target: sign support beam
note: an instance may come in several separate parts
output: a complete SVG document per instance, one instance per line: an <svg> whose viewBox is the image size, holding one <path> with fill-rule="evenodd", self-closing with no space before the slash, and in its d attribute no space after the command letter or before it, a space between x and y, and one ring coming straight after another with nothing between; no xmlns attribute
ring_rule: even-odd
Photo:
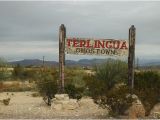
<svg viewBox="0 0 160 120"><path fill-rule="evenodd" d="M135 43L136 29L134 26L135 25L132 25L129 30L129 48L128 63L128 85L130 89L131 87L131 92L134 88L134 75L135 61Z"/></svg>
<svg viewBox="0 0 160 120"><path fill-rule="evenodd" d="M65 24L61 24L61 26L59 28L59 78L58 85L59 83L58 87L59 85L58 89L58 93L63 94L65 92L64 87L64 72L65 58L65 41L66 33L66 29L64 25Z"/></svg>

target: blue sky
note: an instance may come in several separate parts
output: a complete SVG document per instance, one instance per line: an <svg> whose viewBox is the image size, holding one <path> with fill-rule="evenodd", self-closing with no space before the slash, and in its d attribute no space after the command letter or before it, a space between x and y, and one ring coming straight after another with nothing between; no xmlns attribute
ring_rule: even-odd
<svg viewBox="0 0 160 120"><path fill-rule="evenodd" d="M115 2L103 1L82 2L74 1L60 2L52 1L48 2L44 1L38 2L26 1L28 2L20 1L15 2L7 1L0 1L0 57L4 57L5 59L9 61L27 59L41 59L44 55L46 60L54 60L58 61L58 33L60 24L65 24L67 31L67 37L96 38L103 38L124 39L128 40L128 30L131 25L135 25L136 29L136 56L142 59L160 59L160 18L160 1L154 2ZM105 58L107 57L89 56L84 56L66 55L66 59L74 60L78 60L84 58Z"/></svg>

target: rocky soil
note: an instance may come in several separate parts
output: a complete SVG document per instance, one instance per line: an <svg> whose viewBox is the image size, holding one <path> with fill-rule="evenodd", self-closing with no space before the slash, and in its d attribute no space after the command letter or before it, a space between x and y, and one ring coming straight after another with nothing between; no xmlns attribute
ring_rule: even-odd
<svg viewBox="0 0 160 120"><path fill-rule="evenodd" d="M9 118L18 119L47 119L56 118L65 119L65 118L69 119L74 118L76 119L81 118L81 119L86 118L84 119L91 118L96 118L98 119L103 118L107 118L107 116L108 110L97 107L96 103L94 107L93 103L90 107L88 102L86 102L86 105L77 108L73 110L63 109L59 110L53 109L49 106L46 105L43 100L42 97L33 97L32 94L34 92L2 92L4 93L0 93L0 100L8 98L11 98L9 105L4 105L1 101L0 104L0 119L11 119ZM89 99L91 98L86 98Z"/></svg>

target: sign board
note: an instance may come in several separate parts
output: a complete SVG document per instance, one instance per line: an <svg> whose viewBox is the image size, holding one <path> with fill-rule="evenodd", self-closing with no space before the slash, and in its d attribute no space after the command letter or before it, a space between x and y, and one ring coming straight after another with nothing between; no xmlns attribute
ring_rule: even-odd
<svg viewBox="0 0 160 120"><path fill-rule="evenodd" d="M124 40L107 39L95 39L73 38L66 38L65 41L65 50L67 54L71 54L84 55L98 55L105 56L103 55L110 56L128 56L128 41Z"/></svg>
<svg viewBox="0 0 160 120"><path fill-rule="evenodd" d="M132 25L129 30L129 39L127 40L106 39L96 39L70 38L66 38L66 29L63 23L60 27L59 30L59 93L64 93L64 75L65 57L65 52L68 54L87 55L97 55L116 56L128 56L128 85L133 91L134 85L134 76L135 50L135 42L136 32L136 28Z"/></svg>

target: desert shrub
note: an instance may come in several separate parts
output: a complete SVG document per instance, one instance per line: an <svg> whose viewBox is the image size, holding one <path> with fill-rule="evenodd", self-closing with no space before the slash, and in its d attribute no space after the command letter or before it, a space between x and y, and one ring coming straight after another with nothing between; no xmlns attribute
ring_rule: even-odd
<svg viewBox="0 0 160 120"><path fill-rule="evenodd" d="M80 87L84 87L85 86L85 82L83 78L83 77L85 74L83 70L81 69L80 69L73 67L68 67L70 68L65 68L65 83L66 85L69 84L75 85L74 86L79 88Z"/></svg>
<svg viewBox="0 0 160 120"><path fill-rule="evenodd" d="M27 69L23 71L23 78L32 80L36 79L38 73L37 72L37 71L31 68L29 69L31 70L27 70Z"/></svg>
<svg viewBox="0 0 160 120"><path fill-rule="evenodd" d="M83 78L83 77L85 74L83 70L78 67L74 68L76 67L67 67L65 70L65 93L66 91L67 95L68 93L70 98L79 99L82 97L86 84Z"/></svg>
<svg viewBox="0 0 160 120"><path fill-rule="evenodd" d="M84 76L84 78L86 81L86 85L88 88L90 92L91 97L95 100L95 102L101 105L102 106L109 106L110 109L111 107L110 114L113 115L118 115L123 114L126 109L130 106L132 102L131 98L125 96L130 93L125 83L127 82L127 65L126 63L119 60L108 60L107 62L100 65L95 66L94 71L95 69L95 74L94 74L91 76Z"/></svg>
<svg viewBox="0 0 160 120"><path fill-rule="evenodd" d="M106 86L105 81L103 81L95 79L95 76L84 76L84 78L86 81L86 85L89 90L87 91L89 91L88 95L89 95L93 98L95 99L99 97L100 96L101 96L105 95L107 90Z"/></svg>
<svg viewBox="0 0 160 120"><path fill-rule="evenodd" d="M10 66L5 59L1 58L0 59L0 80L6 80L10 78L11 76L11 75L10 71L7 70L8 66L9 68Z"/></svg>
<svg viewBox="0 0 160 120"><path fill-rule="evenodd" d="M17 64L14 68L13 72L12 73L12 74L14 78L18 78L22 80L22 79L26 78L24 76L24 67L19 64Z"/></svg>
<svg viewBox="0 0 160 120"><path fill-rule="evenodd" d="M47 103L48 105L52 104L50 102L52 101L50 101L55 94L56 94L58 89L57 82L57 76L58 78L57 74L58 75L57 71L55 71L52 73L49 71L43 71L40 75L38 80L36 82L38 90L41 95L41 96L46 97L47 97L48 101Z"/></svg>
<svg viewBox="0 0 160 120"><path fill-rule="evenodd" d="M152 71L143 71L145 72L140 72L135 74L135 79L134 83L135 89L135 95L136 93L144 105L145 111L146 109L146 115L149 115L150 111L153 107L153 106L159 102L160 102L160 76L158 72Z"/></svg>
<svg viewBox="0 0 160 120"><path fill-rule="evenodd" d="M0 82L0 91L4 90L3 89L3 82Z"/></svg>
<svg viewBox="0 0 160 120"><path fill-rule="evenodd" d="M126 82L127 78L127 64L125 62L118 60L109 60L105 63L100 65L95 66L94 71L95 69L95 78L96 80L100 80L104 82L105 82L105 86L108 90L112 88L116 83L121 82Z"/></svg>
<svg viewBox="0 0 160 120"><path fill-rule="evenodd" d="M69 96L71 98L76 99L80 99L82 97L83 89L85 88L76 88L75 85L69 84L68 83L65 87L65 91Z"/></svg>
<svg viewBox="0 0 160 120"><path fill-rule="evenodd" d="M110 115L113 116L123 115L128 108L132 105L133 100L131 96L128 95L129 91L128 87L124 85L125 86L121 86L117 88L112 88L107 94L104 100L102 97L101 102L102 100L102 104L106 104L111 108L109 112Z"/></svg>
<svg viewBox="0 0 160 120"><path fill-rule="evenodd" d="M116 84L121 83L126 83L127 81L127 64L125 62L118 60L109 60L105 63L101 64L94 67L95 74L90 76L86 76L86 75L82 78L86 81L86 85L89 89L91 93L90 93L92 96L93 97L99 96L106 95L106 92L113 88Z"/></svg>

